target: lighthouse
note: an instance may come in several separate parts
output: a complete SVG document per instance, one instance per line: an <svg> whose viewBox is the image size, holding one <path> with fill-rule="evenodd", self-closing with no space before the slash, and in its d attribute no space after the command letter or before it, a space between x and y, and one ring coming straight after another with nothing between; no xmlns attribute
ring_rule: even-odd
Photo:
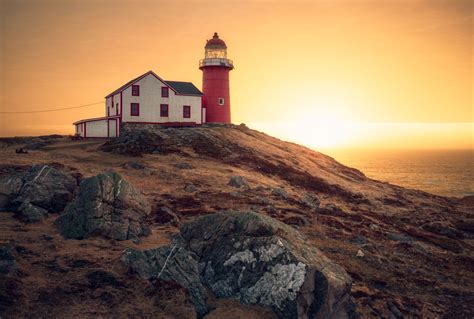
<svg viewBox="0 0 474 319"><path fill-rule="evenodd" d="M234 68L233 61L227 58L227 47L224 41L220 39L216 31L211 40L207 40L205 47L205 58L199 61L199 67L203 72L203 79L202 90L204 95L202 100L205 111L205 121L211 123L231 123L230 97L229 88L229 72Z"/></svg>

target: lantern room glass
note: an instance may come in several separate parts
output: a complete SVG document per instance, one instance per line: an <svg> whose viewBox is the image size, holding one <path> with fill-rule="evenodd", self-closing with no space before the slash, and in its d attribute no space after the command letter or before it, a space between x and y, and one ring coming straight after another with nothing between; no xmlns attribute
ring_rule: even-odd
<svg viewBox="0 0 474 319"><path fill-rule="evenodd" d="M205 51L205 57L206 59L211 58L221 58L226 59L227 57L227 52L226 48L206 48Z"/></svg>

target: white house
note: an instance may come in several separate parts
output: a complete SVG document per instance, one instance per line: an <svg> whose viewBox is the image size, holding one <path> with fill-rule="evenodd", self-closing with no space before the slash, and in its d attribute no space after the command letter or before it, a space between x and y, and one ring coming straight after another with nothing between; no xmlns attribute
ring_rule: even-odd
<svg viewBox="0 0 474 319"><path fill-rule="evenodd" d="M121 123L148 124L158 124L170 126L190 126L204 124L206 115L202 103L202 92L189 82L166 81L162 79L151 70L130 81L105 97L105 117L80 120L74 123L76 134L86 138L96 137L109 138L119 136Z"/></svg>

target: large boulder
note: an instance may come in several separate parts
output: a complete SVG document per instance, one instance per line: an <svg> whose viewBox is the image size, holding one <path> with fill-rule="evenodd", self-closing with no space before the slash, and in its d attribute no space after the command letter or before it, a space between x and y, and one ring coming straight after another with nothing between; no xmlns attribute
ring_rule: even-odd
<svg viewBox="0 0 474 319"><path fill-rule="evenodd" d="M27 171L12 175L6 176L0 179L0 210L6 210L15 212L17 217L26 222L34 222L42 220L49 213L56 213L62 211L71 200L78 183L77 174L66 168L48 164L46 165L34 165Z"/></svg>
<svg viewBox="0 0 474 319"><path fill-rule="evenodd" d="M85 179L81 182L78 194L74 200L66 208L61 216L57 219L56 224L62 235L66 238L82 239L94 236L101 236L118 240L137 239L141 236L145 236L149 234L149 229L147 223L147 218L151 210L150 206L147 200L141 192L122 178L119 174L112 172L107 172L96 176Z"/></svg>
<svg viewBox="0 0 474 319"><path fill-rule="evenodd" d="M344 269L332 262L313 246L308 246L304 238L294 229L267 216L254 213L224 212L205 216L183 225L169 247L163 247L142 252L128 249L122 259L132 270L145 278L172 280L187 288L195 305L198 315L203 316L207 311L204 292L206 287L218 298L236 298L242 303L272 308L279 318L350 318L357 317L353 304L350 298L351 280Z"/></svg>

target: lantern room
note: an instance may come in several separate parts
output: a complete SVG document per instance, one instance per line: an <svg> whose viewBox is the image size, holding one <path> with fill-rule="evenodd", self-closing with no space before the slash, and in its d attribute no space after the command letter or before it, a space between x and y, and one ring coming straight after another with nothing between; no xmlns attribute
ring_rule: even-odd
<svg viewBox="0 0 474 319"><path fill-rule="evenodd" d="M233 69L233 61L227 58L227 47L224 41L220 38L216 31L211 39L207 40L205 47L205 56L203 60L200 60L200 67L207 66L223 66L228 68Z"/></svg>
<svg viewBox="0 0 474 319"><path fill-rule="evenodd" d="M205 47L205 58L227 58L227 47L224 41L220 39L217 33L218 32L215 32L212 39L208 40Z"/></svg>

